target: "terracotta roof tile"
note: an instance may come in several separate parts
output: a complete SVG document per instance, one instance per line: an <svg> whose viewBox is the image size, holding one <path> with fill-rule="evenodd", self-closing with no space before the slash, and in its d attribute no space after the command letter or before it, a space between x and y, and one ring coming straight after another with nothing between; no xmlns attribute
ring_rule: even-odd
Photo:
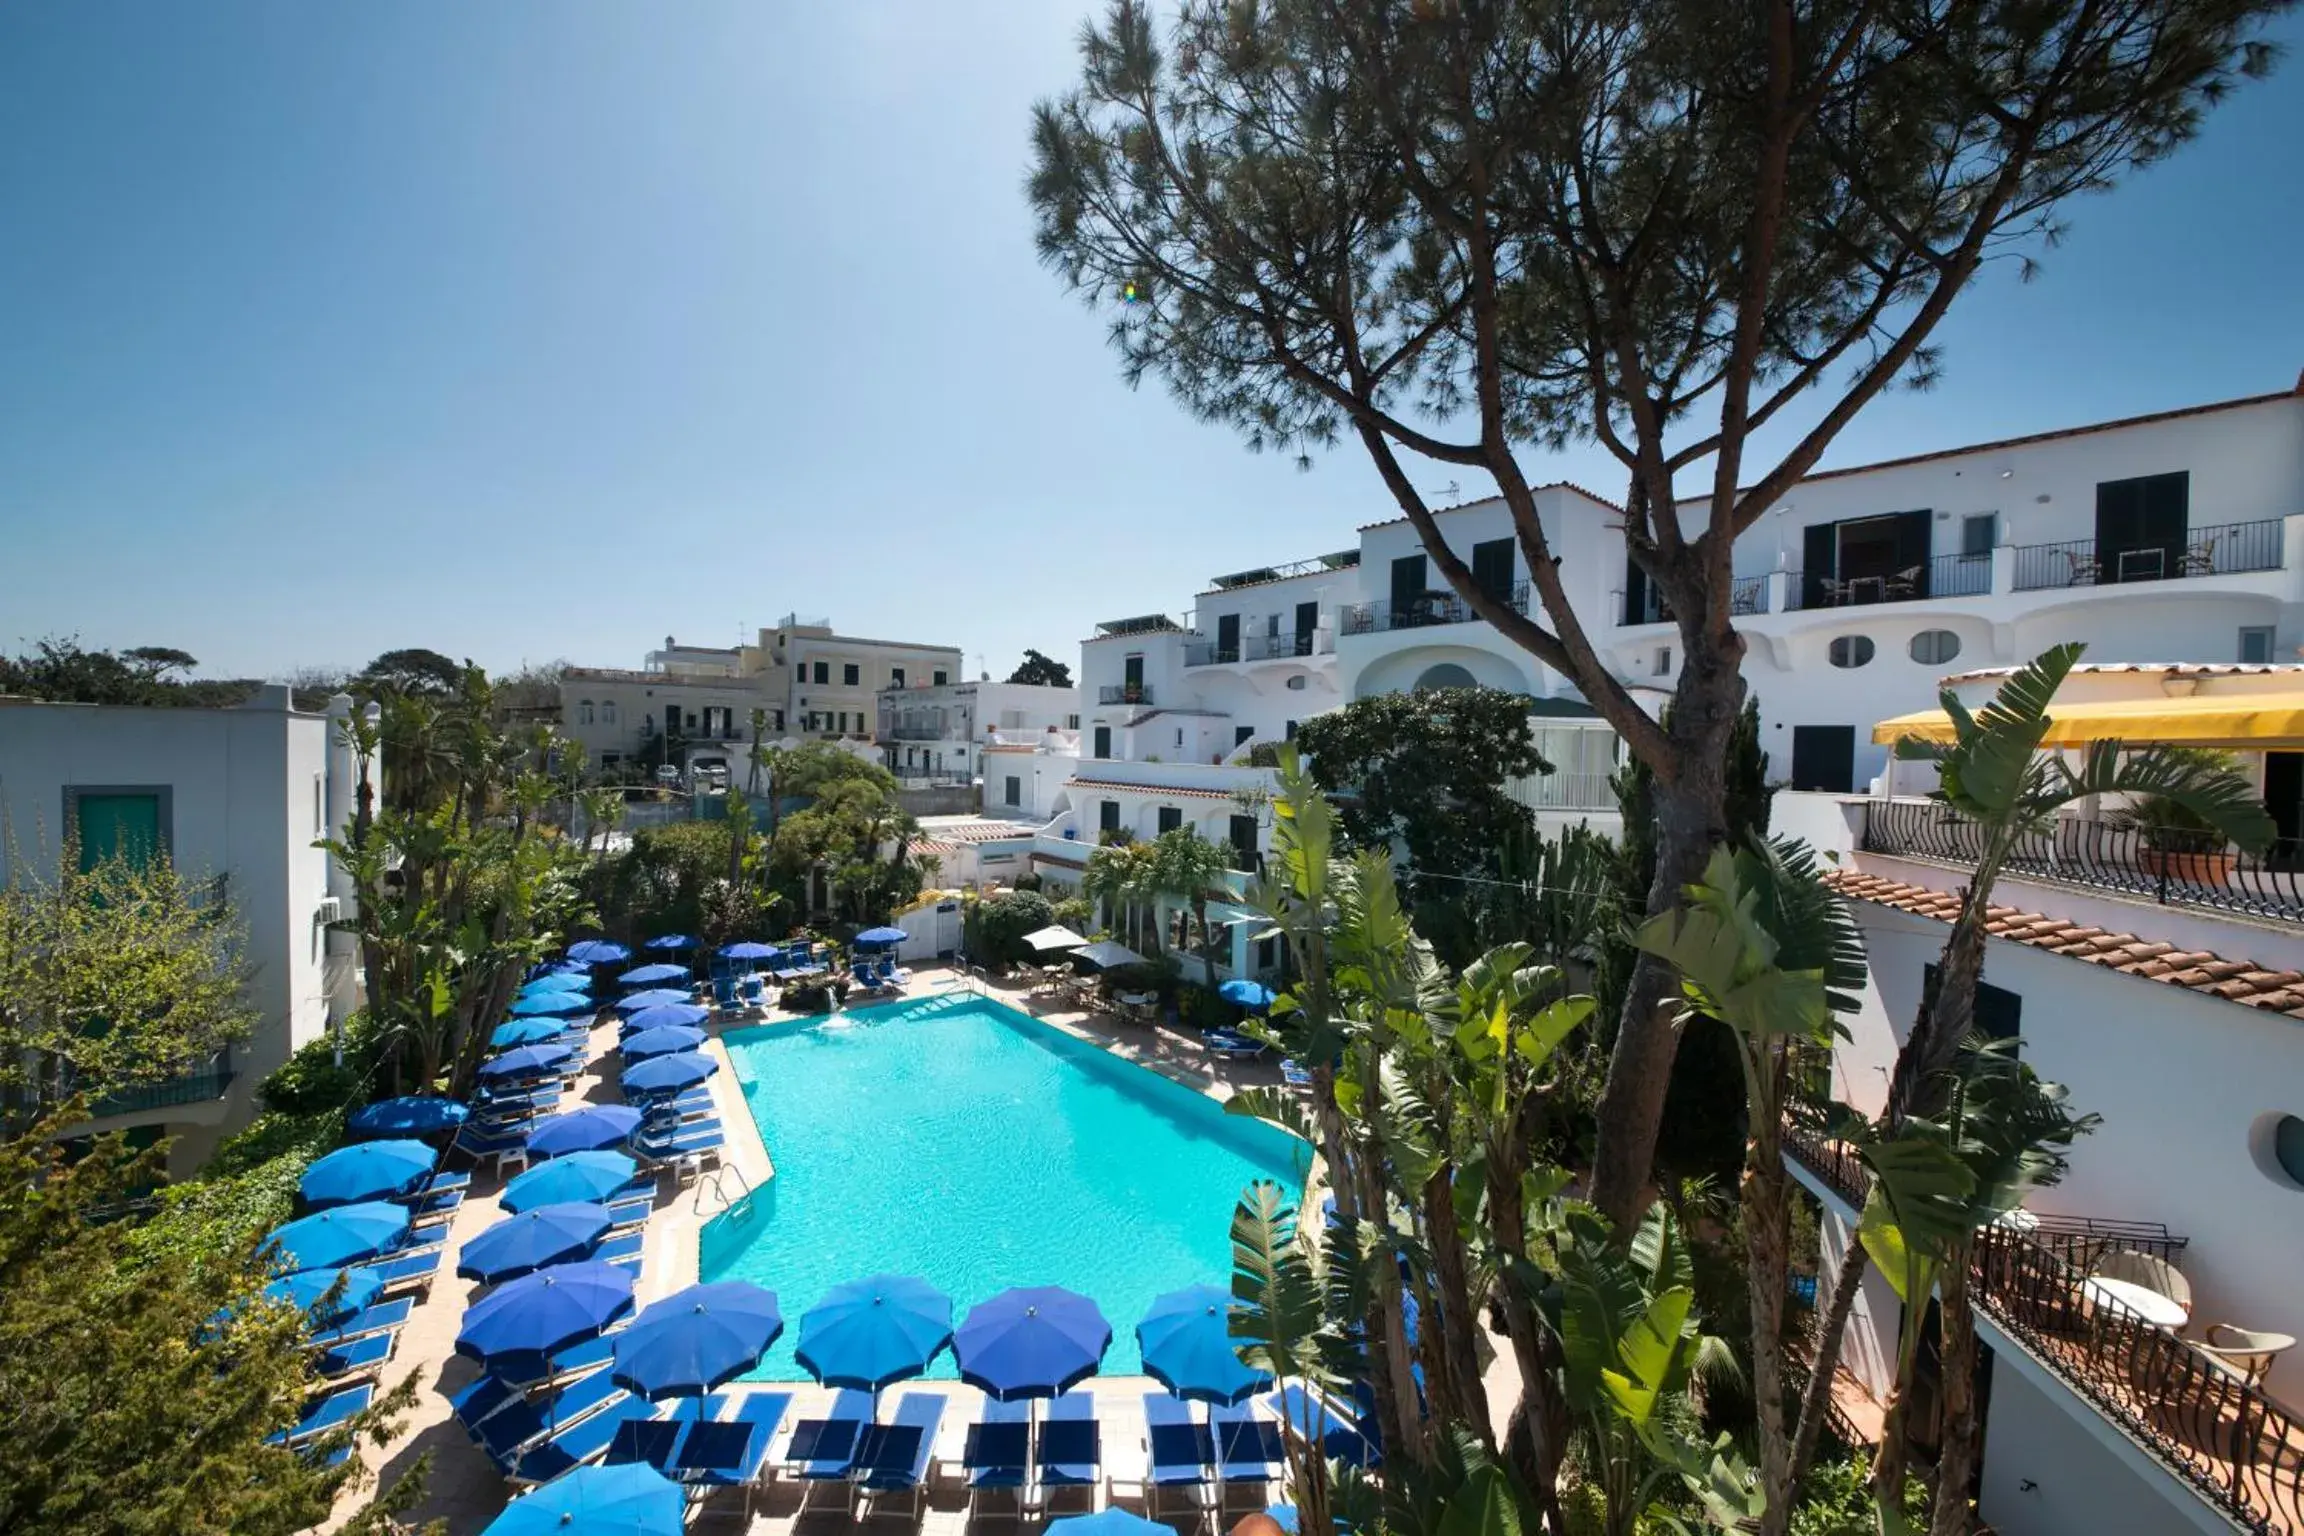
<svg viewBox="0 0 2304 1536"><path fill-rule="evenodd" d="M1065 787L1128 791L1161 797L1188 797L1227 800L1232 798L1232 791L1112 781L1082 777L1076 777L1066 781Z"/></svg>
<svg viewBox="0 0 2304 1536"><path fill-rule="evenodd" d="M2304 972L2268 969L2253 960L2231 959L2206 951L2183 951L2170 944L2004 906L1987 907L1987 929L1991 936L2249 1006L2304 1020ZM1957 915L1959 896L1855 870L1830 870L1824 881L1845 898L1863 900L1947 922Z"/></svg>

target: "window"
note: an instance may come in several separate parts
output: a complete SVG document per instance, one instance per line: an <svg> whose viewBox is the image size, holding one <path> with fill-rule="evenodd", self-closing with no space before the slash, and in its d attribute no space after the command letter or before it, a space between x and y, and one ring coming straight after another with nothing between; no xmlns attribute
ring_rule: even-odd
<svg viewBox="0 0 2304 1536"><path fill-rule="evenodd" d="M66 824L79 847L78 866L84 873L115 857L141 868L165 851L169 838L170 791L164 788L66 788L65 793Z"/></svg>
<svg viewBox="0 0 2304 1536"><path fill-rule="evenodd" d="M1184 733L1183 729L1179 727L1174 734L1174 744L1176 748L1181 749L1184 744Z"/></svg>
<svg viewBox="0 0 2304 1536"><path fill-rule="evenodd" d="M940 687L946 685L948 681L948 673L944 670L938 669L933 674L933 684Z"/></svg>
<svg viewBox="0 0 2304 1536"><path fill-rule="evenodd" d="M1989 1040L2020 1039L2022 995L1979 980L1973 1015L1975 1028ZM1927 963L1923 972L1923 1004L1932 1008L1938 984L1939 968L1934 963Z"/></svg>
<svg viewBox="0 0 2304 1536"><path fill-rule="evenodd" d="M616 724L618 719L617 706L614 700L601 701L600 708L600 718L602 723L610 725Z"/></svg>
<svg viewBox="0 0 2304 1536"><path fill-rule="evenodd" d="M829 682L829 664L820 660L813 664L813 683L823 685Z"/></svg>
<svg viewBox="0 0 2304 1536"><path fill-rule="evenodd" d="M604 769L615 767L621 762L621 753L612 751L603 751L600 756L600 766Z"/></svg>
<svg viewBox="0 0 2304 1536"><path fill-rule="evenodd" d="M1961 642L1957 634L1949 630L1933 629L1922 631L1913 636L1909 644L1909 654L1915 662L1925 665L1939 665L1950 662L1960 654Z"/></svg>
<svg viewBox="0 0 2304 1536"><path fill-rule="evenodd" d="M843 666L843 685L853 687L860 685L860 668L858 664L850 663Z"/></svg>
<svg viewBox="0 0 2304 1536"><path fill-rule="evenodd" d="M593 702L587 699L579 701L578 710L578 723L584 725L594 724L595 708Z"/></svg>
<svg viewBox="0 0 2304 1536"><path fill-rule="evenodd" d="M1243 745L1255 737L1255 727L1244 725L1235 727L1235 746Z"/></svg>
<svg viewBox="0 0 2304 1536"><path fill-rule="evenodd" d="M1069 714L1066 718L1066 729L1076 731L1080 728L1080 716L1076 714Z"/></svg>
<svg viewBox="0 0 2304 1536"><path fill-rule="evenodd" d="M2238 631L2238 661L2249 664L2269 664L2273 658L2275 631L2274 626L2243 626Z"/></svg>
<svg viewBox="0 0 2304 1536"><path fill-rule="evenodd" d="M1307 678L1301 674L1287 677L1285 684L1286 688L1295 691L1303 691L1307 686Z"/></svg>
<svg viewBox="0 0 2304 1536"><path fill-rule="evenodd" d="M772 712L773 718L773 728L779 732L783 730L785 721L784 712L781 708Z"/></svg>
<svg viewBox="0 0 2304 1536"><path fill-rule="evenodd" d="M795 664L795 681L802 683L808 682L808 671L807 664L803 661Z"/></svg>
<svg viewBox="0 0 2304 1536"><path fill-rule="evenodd" d="M1268 974L1278 967L1278 940L1273 938L1263 938L1256 941L1254 953L1255 958L1254 963L1258 972Z"/></svg>
<svg viewBox="0 0 2304 1536"><path fill-rule="evenodd" d="M1020 777L1010 774L1004 778L1004 804L1013 807L1021 805L1021 792Z"/></svg>
<svg viewBox="0 0 2304 1536"><path fill-rule="evenodd" d="M1233 868L1253 872L1258 869L1259 827L1257 818L1252 815L1235 814L1228 818L1227 839L1233 851Z"/></svg>
<svg viewBox="0 0 2304 1536"><path fill-rule="evenodd" d="M1961 554L1965 557L1988 557L1998 541L1997 512L1986 512L1963 516L1961 527Z"/></svg>
<svg viewBox="0 0 2304 1536"><path fill-rule="evenodd" d="M1472 549L1471 567L1475 585L1490 597L1508 601L1511 595L1513 567L1513 540L1508 538L1477 542Z"/></svg>
<svg viewBox="0 0 2304 1536"><path fill-rule="evenodd" d="M1114 800L1103 800L1099 806L1099 826L1101 831L1109 832L1118 831L1121 825L1120 804Z"/></svg>
<svg viewBox="0 0 2304 1536"><path fill-rule="evenodd" d="M1162 806L1157 808L1157 831L1164 833L1180 828L1182 824L1182 813L1180 807Z"/></svg>
<svg viewBox="0 0 2304 1536"><path fill-rule="evenodd" d="M315 774L312 779L313 834L317 838L325 835L326 831L325 796L324 775Z"/></svg>
<svg viewBox="0 0 2304 1536"><path fill-rule="evenodd" d="M889 687L900 688L905 687L905 670L901 667L891 667Z"/></svg>
<svg viewBox="0 0 2304 1536"><path fill-rule="evenodd" d="M2294 1115L2280 1114L2270 1126L2269 1149L2273 1163L2286 1178L2304 1187L2304 1120Z"/></svg>
<svg viewBox="0 0 2304 1536"><path fill-rule="evenodd" d="M1828 653L1830 664L1838 668L1849 669L1861 667L1869 663L1875 655L1875 644L1868 636L1842 636L1831 642Z"/></svg>
<svg viewBox="0 0 2304 1536"><path fill-rule="evenodd" d="M1297 720L1290 719L1284 723L1284 740L1293 742L1297 736L1299 724Z"/></svg>
<svg viewBox="0 0 2304 1536"><path fill-rule="evenodd" d="M1668 646L1660 646L1656 651L1652 667L1653 675L1660 676L1669 675L1672 665L1672 648Z"/></svg>

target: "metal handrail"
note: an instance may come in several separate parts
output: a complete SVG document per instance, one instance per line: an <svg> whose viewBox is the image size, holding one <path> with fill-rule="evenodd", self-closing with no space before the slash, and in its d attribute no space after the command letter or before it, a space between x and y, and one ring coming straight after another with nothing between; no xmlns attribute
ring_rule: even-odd
<svg viewBox="0 0 2304 1536"><path fill-rule="evenodd" d="M1480 618L1461 597L1451 592L1429 592L1403 603L1381 600L1343 606L1339 611L1339 633L1350 635L1475 622ZM1511 610L1524 616L1529 611L1530 589L1526 583L1519 583L1503 596Z"/></svg>
<svg viewBox="0 0 2304 1536"><path fill-rule="evenodd" d="M1099 688L1099 703L1104 705L1125 704L1149 704L1153 702L1153 694L1150 685L1138 683L1123 683L1115 685L1105 685Z"/></svg>
<svg viewBox="0 0 2304 1536"><path fill-rule="evenodd" d="M2140 540L2100 551L2094 538L2016 547L2013 589L2035 590L2276 570L2283 565L2283 519L2271 518L2189 529L2172 540Z"/></svg>
<svg viewBox="0 0 2304 1536"><path fill-rule="evenodd" d="M2261 856L2241 852L2209 835L2140 832L2085 818L2063 816L2048 831L2021 837L2003 868L2021 877L2148 897L2164 905L2210 909L2287 922L2304 922L2304 842L2282 838ZM1859 846L1865 850L1974 867L1981 853L1981 828L1934 800L1874 799L1866 801Z"/></svg>

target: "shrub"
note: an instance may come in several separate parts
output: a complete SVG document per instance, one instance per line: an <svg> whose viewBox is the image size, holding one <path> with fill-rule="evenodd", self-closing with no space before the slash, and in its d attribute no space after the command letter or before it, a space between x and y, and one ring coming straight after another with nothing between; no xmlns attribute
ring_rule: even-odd
<svg viewBox="0 0 2304 1536"><path fill-rule="evenodd" d="M287 1062L263 1079L255 1092L264 1109L285 1116L311 1116L331 1110L351 1108L363 1102L381 1054L379 1035L364 1012L346 1020L342 1033L343 1063L336 1062L338 1040L330 1031L298 1048Z"/></svg>
<svg viewBox="0 0 2304 1536"><path fill-rule="evenodd" d="M1174 961L1165 958L1111 967L1103 971L1101 979L1114 991L1132 992L1153 991L1158 992L1164 1002L1174 1000L1177 982L1177 969Z"/></svg>
<svg viewBox="0 0 2304 1536"><path fill-rule="evenodd" d="M1053 907L1040 892L1010 890L982 904L978 910L979 948L970 950L975 959L997 963L1015 963L1033 953L1022 941L1025 935L1054 923Z"/></svg>
<svg viewBox="0 0 2304 1536"><path fill-rule="evenodd" d="M1241 1016L1240 1009L1211 990L1193 985L1183 985L1176 990L1176 1001L1182 1026L1192 1031L1237 1025Z"/></svg>

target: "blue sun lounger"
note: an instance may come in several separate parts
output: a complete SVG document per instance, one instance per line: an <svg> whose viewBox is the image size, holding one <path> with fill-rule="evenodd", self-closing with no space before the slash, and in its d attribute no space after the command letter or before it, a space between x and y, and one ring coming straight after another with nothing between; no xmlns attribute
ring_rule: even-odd
<svg viewBox="0 0 2304 1536"><path fill-rule="evenodd" d="M413 1298L402 1297L366 1307L335 1328L315 1333L307 1340L307 1348L326 1350L371 1334L397 1329L408 1321L414 1306Z"/></svg>
<svg viewBox="0 0 2304 1536"><path fill-rule="evenodd" d="M1205 1051L1229 1059L1250 1060L1261 1056L1267 1049L1266 1044L1228 1030L1212 1030L1204 1033L1201 1042Z"/></svg>
<svg viewBox="0 0 2304 1536"><path fill-rule="evenodd" d="M507 1401L467 1422L460 1413L459 1419L480 1449L502 1468L510 1469L525 1451L575 1426L627 1395L604 1371L579 1379L544 1401L531 1401L514 1391Z"/></svg>
<svg viewBox="0 0 2304 1536"><path fill-rule="evenodd" d="M968 1427L960 1464L970 1496L969 1515L974 1518L980 1496L986 1492L1006 1491L1014 1494L1020 1513L1026 1487L1030 1453L1028 1420L1031 1406L1025 1401L1004 1402L986 1399L979 1419Z"/></svg>
<svg viewBox="0 0 2304 1536"><path fill-rule="evenodd" d="M784 1454L784 1465L789 1474L803 1485L802 1511L816 1487L835 1485L842 1489L844 1502L852 1488L850 1476L860 1438L872 1415L871 1395L852 1389L840 1389L826 1418L799 1421Z"/></svg>
<svg viewBox="0 0 2304 1536"><path fill-rule="evenodd" d="M267 1443L297 1446L342 1426L368 1407L373 1400L375 1392L373 1385L361 1384L338 1391L309 1403L296 1425L267 1437Z"/></svg>
<svg viewBox="0 0 2304 1536"><path fill-rule="evenodd" d="M431 1242L410 1250L402 1250L357 1267L361 1272L374 1274L386 1291L426 1291L436 1276L445 1255L445 1245L441 1242Z"/></svg>
<svg viewBox="0 0 2304 1536"><path fill-rule="evenodd" d="M701 1496L721 1487L742 1487L745 1491L747 1520L751 1513L754 1490L758 1487L771 1443L792 1399L788 1393L755 1393L743 1399L730 1419L693 1425L674 1453L669 1475Z"/></svg>
<svg viewBox="0 0 2304 1536"><path fill-rule="evenodd" d="M668 1410L654 1417L624 1421L618 1427L602 1459L607 1463L644 1463L667 1475L674 1455L689 1433L703 1422L719 1418L729 1403L721 1393L675 1400Z"/></svg>
<svg viewBox="0 0 2304 1536"><path fill-rule="evenodd" d="M623 1266L637 1273L644 1262L645 1233L638 1229L608 1236L589 1254L589 1260Z"/></svg>
<svg viewBox="0 0 2304 1536"><path fill-rule="evenodd" d="M484 1373L450 1396L451 1415L470 1434L476 1434L476 1426L491 1415L515 1402L524 1400L520 1391L493 1374Z"/></svg>
<svg viewBox="0 0 2304 1536"><path fill-rule="evenodd" d="M654 1207L653 1183L645 1193L616 1201L608 1205L611 1233L643 1226Z"/></svg>
<svg viewBox="0 0 2304 1536"><path fill-rule="evenodd" d="M1100 1426L1096 1419L1094 1401L1088 1393L1072 1392L1056 1397L1047 1405L1038 1428L1034 1459L1034 1503L1045 1510L1055 1496L1066 1490L1086 1490L1088 1497L1087 1509L1093 1511L1100 1501L1098 1493L1103 1481Z"/></svg>
<svg viewBox="0 0 2304 1536"><path fill-rule="evenodd" d="M356 1378L376 1374L389 1359L396 1344L398 1330L387 1330L368 1335L322 1351L312 1360L314 1371L322 1380L340 1384Z"/></svg>
<svg viewBox="0 0 2304 1536"><path fill-rule="evenodd" d="M1213 1446L1207 1427L1196 1420L1191 1405L1169 1393L1145 1394L1147 1468L1144 1485L1147 1516L1157 1520L1162 1499L1183 1496L1197 1516L1206 1512L1209 1502Z"/></svg>
<svg viewBox="0 0 2304 1536"><path fill-rule="evenodd" d="M548 1382L569 1380L607 1363L612 1356L615 1340L615 1333L611 1332L572 1344L549 1356L527 1354L501 1357L492 1364L492 1369L509 1384L524 1391Z"/></svg>
<svg viewBox="0 0 2304 1536"><path fill-rule="evenodd" d="M1212 1407L1210 1417L1216 1455L1218 1521L1236 1503L1245 1512L1261 1511L1268 1506L1270 1484L1285 1473L1285 1451L1278 1423L1245 1407Z"/></svg>
<svg viewBox="0 0 2304 1536"><path fill-rule="evenodd" d="M915 1520L921 1511L938 1432L948 1403L945 1394L909 1391L900 1397L893 1422L869 1424L861 1437L854 1463L856 1482L866 1507L860 1519L877 1512L881 1499L908 1494Z"/></svg>
<svg viewBox="0 0 2304 1536"><path fill-rule="evenodd" d="M576 1467L602 1457L625 1423L654 1416L653 1404L621 1392L602 1408L520 1454L508 1475L514 1482L537 1483L549 1481Z"/></svg>

